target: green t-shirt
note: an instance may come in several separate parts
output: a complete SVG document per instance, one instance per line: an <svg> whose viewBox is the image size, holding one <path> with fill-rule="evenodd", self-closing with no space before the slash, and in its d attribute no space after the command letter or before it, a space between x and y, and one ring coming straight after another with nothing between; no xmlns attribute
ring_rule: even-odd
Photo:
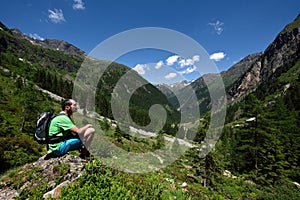
<svg viewBox="0 0 300 200"><path fill-rule="evenodd" d="M65 112L61 112L62 115L57 116L51 121L49 129L49 136L52 136L56 134L58 135L55 136L67 136L67 134L70 134L69 128L70 129L76 126L74 124L72 121L67 115L63 114ZM49 149L48 148L48 152L51 152L59 148L62 142L58 142L60 143L50 144L48 145ZM59 132L62 132L58 134L57 133Z"/></svg>

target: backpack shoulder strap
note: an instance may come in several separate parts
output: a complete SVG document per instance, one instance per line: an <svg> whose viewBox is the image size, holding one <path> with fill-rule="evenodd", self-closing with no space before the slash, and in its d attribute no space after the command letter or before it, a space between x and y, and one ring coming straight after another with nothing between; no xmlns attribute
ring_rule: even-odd
<svg viewBox="0 0 300 200"><path fill-rule="evenodd" d="M65 113L60 112L60 113L54 115L53 118L54 118L58 116L66 115L67 116Z"/></svg>
<svg viewBox="0 0 300 200"><path fill-rule="evenodd" d="M55 115L51 118L52 121L55 117L65 115L67 114L64 113L59 113ZM52 137L58 135L58 134L63 132L63 130L64 129L60 128L60 131L54 134L52 134L54 135L50 137ZM50 127L50 124L49 125Z"/></svg>

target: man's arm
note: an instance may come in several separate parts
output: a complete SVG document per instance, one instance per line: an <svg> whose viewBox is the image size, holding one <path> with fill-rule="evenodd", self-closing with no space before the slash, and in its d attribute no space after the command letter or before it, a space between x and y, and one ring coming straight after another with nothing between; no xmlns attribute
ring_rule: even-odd
<svg viewBox="0 0 300 200"><path fill-rule="evenodd" d="M72 130L70 131L78 134L84 134L84 132L89 128L93 126L90 124L88 124L84 126L80 128L79 128L76 126L75 126L69 130Z"/></svg>

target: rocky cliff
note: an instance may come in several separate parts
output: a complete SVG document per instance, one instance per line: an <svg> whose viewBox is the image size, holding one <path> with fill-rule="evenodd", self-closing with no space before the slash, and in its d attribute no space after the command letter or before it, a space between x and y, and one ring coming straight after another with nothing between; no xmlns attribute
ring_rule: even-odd
<svg viewBox="0 0 300 200"><path fill-rule="evenodd" d="M46 198L50 197L55 198L60 194L62 187L70 184L81 176L82 176L85 171L85 167L86 161L76 156L66 154L65 156L58 158L45 159L45 155L33 163L27 164L18 170L13 170L3 177L0 183L0 199L5 199L5 200L17 198L24 199L28 198L33 191L35 194L40 193L40 197Z"/></svg>
<svg viewBox="0 0 300 200"><path fill-rule="evenodd" d="M280 33L264 52L256 61L252 63L250 67L243 76L232 85L228 92L230 99L228 100L236 100L240 98L250 91L255 89L260 83L267 81L276 70L281 67L288 64L295 63L300 57L300 27L294 27L290 32L285 28L283 32ZM286 27L291 27L292 24L298 24L300 20L299 15L294 21Z"/></svg>

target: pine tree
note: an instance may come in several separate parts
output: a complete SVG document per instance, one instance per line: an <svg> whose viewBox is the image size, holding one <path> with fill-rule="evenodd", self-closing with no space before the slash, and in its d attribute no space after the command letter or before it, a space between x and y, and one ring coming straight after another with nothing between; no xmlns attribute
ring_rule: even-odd
<svg viewBox="0 0 300 200"><path fill-rule="evenodd" d="M279 140L280 130L276 128L270 119L267 119L263 124L264 130L261 130L262 138L261 146L260 146L258 154L259 162L258 168L257 181L263 184L272 185L279 181L283 179L285 175L285 172L284 168L287 163L284 158L285 156L283 150L283 146L281 141Z"/></svg>
<svg viewBox="0 0 300 200"><path fill-rule="evenodd" d="M57 76L55 74L52 76L51 85L51 91L56 94L61 95L60 90L60 89Z"/></svg>
<svg viewBox="0 0 300 200"><path fill-rule="evenodd" d="M45 77L45 79L42 86L44 89L51 91L51 82L52 84L51 76L50 72L46 72Z"/></svg>
<svg viewBox="0 0 300 200"><path fill-rule="evenodd" d="M122 142L122 135L123 135L121 130L119 126L117 126L114 132L114 136L117 140L118 142Z"/></svg>
<svg viewBox="0 0 300 200"><path fill-rule="evenodd" d="M109 130L110 126L108 121L105 117L103 120L99 122L102 130L106 131Z"/></svg>
<svg viewBox="0 0 300 200"><path fill-rule="evenodd" d="M40 100L38 99L40 95L39 96L39 92L36 89L35 90L33 85L29 83L23 83L23 86L19 88L18 93L20 99L19 103L20 102L22 109L22 122L20 130L23 131L25 131L26 126L26 122L35 122L40 107L39 102ZM32 129L34 127L27 127ZM29 123L32 124L34 123Z"/></svg>
<svg viewBox="0 0 300 200"><path fill-rule="evenodd" d="M295 176L295 173L298 168L296 163L299 157L299 145L295 146L294 141L300 141L296 135L297 129L297 123L288 110L281 97L277 97L275 104L264 108L263 113L261 108L256 105L260 102L252 96L250 96L248 103L244 108L247 110L246 117L255 116L255 120L247 124L245 128L240 129L238 132L240 139L238 139L238 152L239 171L242 173L248 173L258 183L266 185L274 185L286 178L291 174L291 168Z"/></svg>
<svg viewBox="0 0 300 200"><path fill-rule="evenodd" d="M157 134L156 143L154 146L154 149L160 149L164 147L165 146L165 142L163 134L164 134L164 131L160 130Z"/></svg>
<svg viewBox="0 0 300 200"><path fill-rule="evenodd" d="M222 144L219 149L220 153L222 153L223 156L224 154L224 161L227 169L233 172L237 172L238 171L237 160L239 152L237 150L238 145L237 144L237 139L235 130L232 127L228 126L224 126L221 138Z"/></svg>
<svg viewBox="0 0 300 200"><path fill-rule="evenodd" d="M172 145L171 152L175 154L176 155L181 155L182 151L181 147L177 138L175 137L174 141Z"/></svg>
<svg viewBox="0 0 300 200"><path fill-rule="evenodd" d="M300 176L300 168L299 164L300 152L300 137L299 133L300 131L296 112L293 110L288 109L288 105L285 104L283 98L279 97L276 102L274 106L274 110L271 114L272 120L272 125L278 132L278 139L280 140L282 147L282 152L285 154L283 159L285 162L283 166L286 168L284 173L291 177L294 181L295 179L299 180Z"/></svg>
<svg viewBox="0 0 300 200"><path fill-rule="evenodd" d="M246 97L243 107L245 117L250 117L245 127L241 128L237 133L239 138L237 143L238 147L236 150L240 152L237 160L240 172L253 171L253 176L257 176L258 164L258 153L262 139L262 133L260 127L261 116L262 110L261 103L252 93Z"/></svg>
<svg viewBox="0 0 300 200"><path fill-rule="evenodd" d="M195 137L194 141L199 142L203 141L206 135L207 131L209 127L209 120L206 118L201 118L199 121L199 125L197 131L196 137Z"/></svg>
<svg viewBox="0 0 300 200"><path fill-rule="evenodd" d="M204 160L204 168L203 173L204 183L204 187L211 186L214 184L217 178L221 177L224 170L225 163L224 161L224 157L217 149L219 148L216 148L208 153L205 157Z"/></svg>

